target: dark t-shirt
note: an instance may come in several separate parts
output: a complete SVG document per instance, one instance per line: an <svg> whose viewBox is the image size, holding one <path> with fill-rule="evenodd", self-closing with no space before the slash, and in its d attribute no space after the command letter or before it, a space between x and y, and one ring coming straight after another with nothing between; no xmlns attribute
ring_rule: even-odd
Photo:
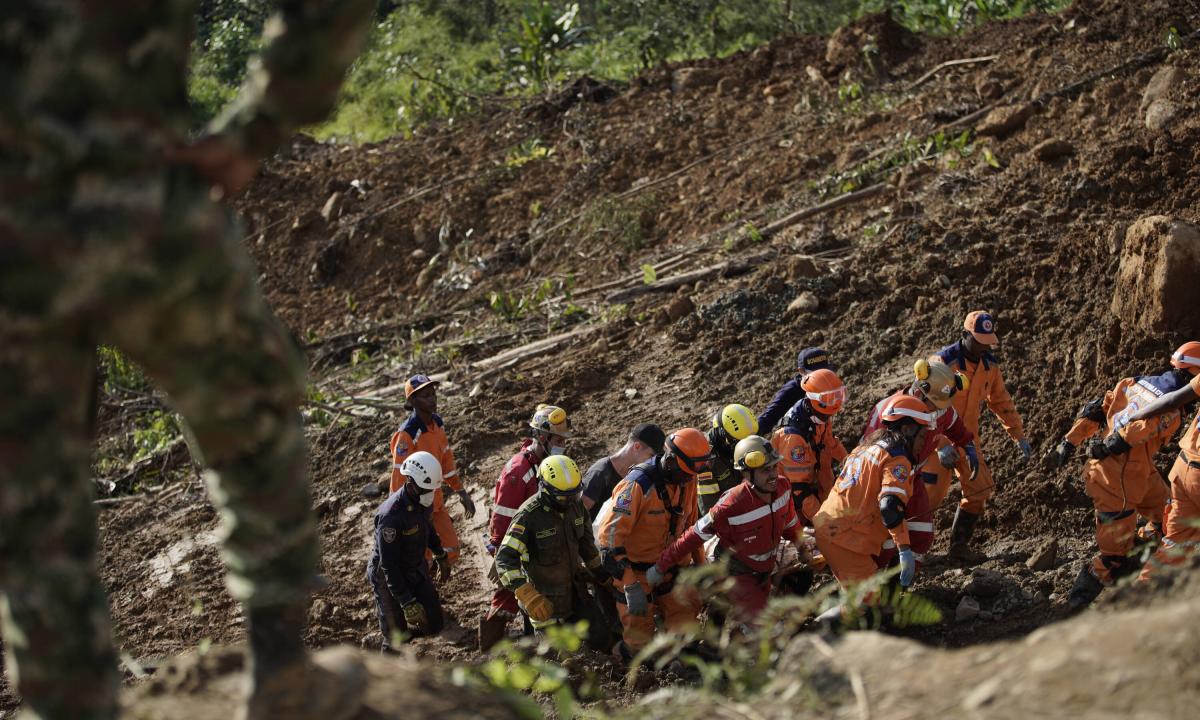
<svg viewBox="0 0 1200 720"><path fill-rule="evenodd" d="M587 470L582 479L583 495L595 502L589 511L591 520L595 520L604 502L609 499L621 479L609 458L605 457L595 463Z"/></svg>

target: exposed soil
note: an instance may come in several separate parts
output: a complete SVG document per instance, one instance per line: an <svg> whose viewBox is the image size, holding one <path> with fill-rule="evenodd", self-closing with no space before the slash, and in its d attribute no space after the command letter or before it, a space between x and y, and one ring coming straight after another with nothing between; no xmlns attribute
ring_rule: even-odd
<svg viewBox="0 0 1200 720"><path fill-rule="evenodd" d="M1123 323L1109 312L1124 225L1152 213L1200 223L1200 84L1196 46L1102 76L1070 93L1048 94L1160 47L1168 25L1187 37L1200 15L1189 0L1131 3L1084 1L1058 16L1035 15L952 38L910 37L876 18L838 36L789 38L732 58L659 67L621 88L582 82L538 104L499 106L477 117L369 146L323 145L298 137L287 156L270 162L240 205L264 289L286 323L308 346L314 384L335 399L353 394L400 405L399 382L413 371L446 372L441 412L480 514L468 523L451 502L464 544L463 560L443 594L451 621L442 637L412 643L419 657L476 660L473 626L490 593L481 541L490 489L536 402L552 401L567 407L581 435L568 450L583 465L616 447L633 424L697 425L727 401L762 407L792 372L796 349L818 343L829 349L851 391L834 427L852 447L872 405L907 379L913 359L955 340L965 311L987 307L999 318L1004 375L1039 456L1056 444L1080 405L1128 374L1161 371L1172 348L1200 333L1200 319L1163 333ZM1016 447L992 418L982 428L982 450L1001 485L976 535L987 558L975 575L942 559L956 491L938 512L939 542L916 587L946 613L946 622L914 633L925 644L955 647L1022 635L1064 616L1062 598L1093 544L1091 510L1076 463L1059 473L1021 459ZM240 609L225 592L214 540L216 516L192 470L190 485L165 503L146 498L111 506L101 512L102 567L122 652L144 661L242 637ZM314 603L308 642L370 644L378 639L364 572L374 505L359 490L387 474L387 441L403 411L358 407L327 425L310 424L312 470L324 541L324 572L333 582ZM917 140L993 104L1018 108L1038 99L1004 137L977 137L968 157L950 153L887 174L883 193L796 224L760 241L745 231L825 200L815 190L909 135ZM587 289L625 278L640 287L641 267L689 253L659 278L763 253L753 267L614 305ZM585 324L596 327L572 345L488 375L473 364L531 340ZM1163 131L1148 130L1139 106L1148 80L1166 63L1184 71L1169 95L1178 118ZM511 322L488 306L493 293L529 297L548 279L541 301ZM953 614L968 582L980 590L981 618L956 624ZM1050 537L1059 540L1056 567L1032 572L1023 562ZM881 41L873 68L843 46L869 30ZM945 68L915 89L914 82L943 61L996 54L994 61ZM817 297L816 310L787 311L803 291ZM837 88L862 85L863 99L841 103ZM0 685L0 717L16 704L6 685ZM943 130L948 138L983 123L978 119ZM1035 149L1048 140L1061 141L1057 154Z"/></svg>

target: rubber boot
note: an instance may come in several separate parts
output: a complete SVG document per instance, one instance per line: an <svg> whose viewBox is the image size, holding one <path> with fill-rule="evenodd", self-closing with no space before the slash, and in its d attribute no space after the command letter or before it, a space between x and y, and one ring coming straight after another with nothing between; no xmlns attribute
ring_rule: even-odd
<svg viewBox="0 0 1200 720"><path fill-rule="evenodd" d="M251 691L242 719L247 720L349 720L358 714L366 691L367 672L357 654L349 648L333 648L321 651L310 658L303 645L302 639L308 603L294 605L252 608L247 611L251 652Z"/></svg>
<svg viewBox="0 0 1200 720"><path fill-rule="evenodd" d="M970 541L979 516L973 513L968 512L959 507L956 511L952 526L950 544L947 555L950 560L972 565L980 559L980 555L970 548Z"/></svg>
<svg viewBox="0 0 1200 720"><path fill-rule="evenodd" d="M479 621L477 638L480 652L487 652L496 644L505 637L508 625L511 618L500 613L490 616L482 616Z"/></svg>
<svg viewBox="0 0 1200 720"><path fill-rule="evenodd" d="M1071 613L1079 612L1092 603L1100 594L1105 586L1094 575L1085 563L1068 595L1068 608Z"/></svg>

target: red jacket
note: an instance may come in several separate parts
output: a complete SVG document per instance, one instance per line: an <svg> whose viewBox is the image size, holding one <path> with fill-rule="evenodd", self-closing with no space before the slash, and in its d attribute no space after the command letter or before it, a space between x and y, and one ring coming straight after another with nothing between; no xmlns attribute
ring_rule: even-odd
<svg viewBox="0 0 1200 720"><path fill-rule="evenodd" d="M744 481L726 493L714 507L663 552L656 564L659 570L664 573L692 554L713 536L718 536L723 547L754 572L771 572L775 566L776 550L781 538L786 537L794 542L798 541L800 527L788 482L780 477L772 501L768 504L757 496L749 483Z"/></svg>
<svg viewBox="0 0 1200 720"><path fill-rule="evenodd" d="M520 450L506 463L494 488L492 509L489 524L489 540L492 545L499 546L505 535L513 517L524 502L535 494L538 488L537 467L539 462L532 448L534 440L526 439L522 444Z"/></svg>
<svg viewBox="0 0 1200 720"><path fill-rule="evenodd" d="M938 435L943 435L958 447L964 447L974 440L974 435L966 426L952 405L937 412L937 421L934 430L928 435L923 447L916 450L917 456L912 466L917 467L930 455L935 447L935 441ZM875 405L861 437L864 439L883 427L880 417L884 408L889 401L908 394L907 389L900 389Z"/></svg>

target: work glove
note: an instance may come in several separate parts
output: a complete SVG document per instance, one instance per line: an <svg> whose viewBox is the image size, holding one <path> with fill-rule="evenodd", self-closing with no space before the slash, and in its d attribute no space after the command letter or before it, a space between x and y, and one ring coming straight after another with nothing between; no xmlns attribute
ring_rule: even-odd
<svg viewBox="0 0 1200 720"><path fill-rule="evenodd" d="M440 582L445 582L449 580L451 576L451 565L445 551L433 554L435 569L435 578Z"/></svg>
<svg viewBox="0 0 1200 720"><path fill-rule="evenodd" d="M608 586L612 580L612 576L605 570L602 564L598 564L593 567L588 567L587 572L592 581L598 585L604 586Z"/></svg>
<svg viewBox="0 0 1200 720"><path fill-rule="evenodd" d="M497 544L492 542L489 535L483 533L482 537L484 541L485 550L489 556L494 556L498 548Z"/></svg>
<svg viewBox="0 0 1200 720"><path fill-rule="evenodd" d="M658 570L657 566L651 566L646 573L646 578L648 583L652 588L657 586L665 580L665 574Z"/></svg>
<svg viewBox="0 0 1200 720"><path fill-rule="evenodd" d="M1106 458L1111 454L1106 444L1101 441L1090 443L1087 452L1088 457L1095 460L1102 460Z"/></svg>
<svg viewBox="0 0 1200 720"><path fill-rule="evenodd" d="M914 581L917 568L917 562L914 554L911 548L903 548L899 550L899 558L900 570L899 581L902 588L909 588Z"/></svg>
<svg viewBox="0 0 1200 720"><path fill-rule="evenodd" d="M474 517L476 513L476 507L470 494L465 490L458 491L457 495L461 502L466 516L469 519Z"/></svg>
<svg viewBox="0 0 1200 720"><path fill-rule="evenodd" d="M628 612L632 615L640 617L645 616L648 610L648 602L646 594L640 583L634 582L624 588Z"/></svg>
<svg viewBox="0 0 1200 720"><path fill-rule="evenodd" d="M973 480L977 477L979 470L979 461L976 447L972 441L966 445L963 449L967 457L971 473L970 474L970 479Z"/></svg>
<svg viewBox="0 0 1200 720"><path fill-rule="evenodd" d="M937 453L939 462L944 468L954 468L956 464L958 455L957 450L953 445L947 445L938 449Z"/></svg>
<svg viewBox="0 0 1200 720"><path fill-rule="evenodd" d="M1064 438L1047 456L1046 461L1049 466L1054 469L1059 469L1063 467L1076 449L1074 445Z"/></svg>
<svg viewBox="0 0 1200 720"><path fill-rule="evenodd" d="M424 606L419 602L414 599L403 605L402 610L405 621L409 628L415 630L422 630L426 627L428 620Z"/></svg>
<svg viewBox="0 0 1200 720"><path fill-rule="evenodd" d="M1032 447L1028 439L1024 439L1017 440L1017 444L1023 456L1023 460L1027 461L1032 457L1033 451Z"/></svg>
<svg viewBox="0 0 1200 720"><path fill-rule="evenodd" d="M553 615L553 604L535 589L531 583L527 583L514 590L514 595L525 609L531 620L538 622L544 622L550 620Z"/></svg>

